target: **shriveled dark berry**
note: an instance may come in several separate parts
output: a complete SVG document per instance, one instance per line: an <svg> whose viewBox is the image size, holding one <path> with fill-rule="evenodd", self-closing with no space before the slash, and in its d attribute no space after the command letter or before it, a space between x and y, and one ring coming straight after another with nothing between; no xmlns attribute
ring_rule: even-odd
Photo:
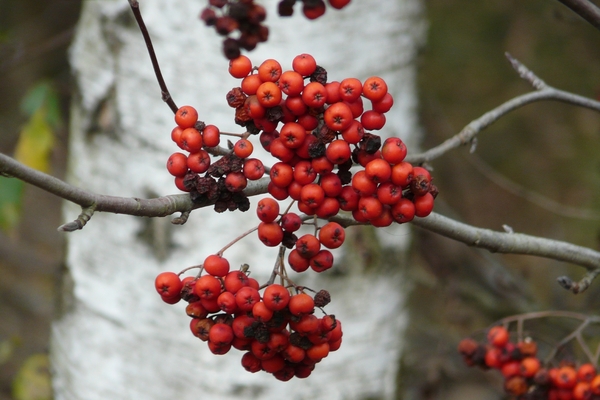
<svg viewBox="0 0 600 400"><path fill-rule="evenodd" d="M369 154L373 154L381 148L381 137L372 133L366 132L365 133L359 144L360 148Z"/></svg>
<svg viewBox="0 0 600 400"><path fill-rule="evenodd" d="M322 67L317 65L316 69L310 77L310 81L313 82L318 82L324 85L327 83L327 71Z"/></svg>
<svg viewBox="0 0 600 400"><path fill-rule="evenodd" d="M205 177L198 177L197 176L195 189L198 193L203 194L209 193L211 190L215 190L217 188L217 184L215 180L212 178L208 176L203 176Z"/></svg>
<svg viewBox="0 0 600 400"><path fill-rule="evenodd" d="M431 184L430 186L429 193L431 193L434 199L436 198L439 193L439 191L436 185Z"/></svg>
<svg viewBox="0 0 600 400"><path fill-rule="evenodd" d="M240 47L248 51L250 51L256 48L256 47L260 41L260 37L256 33L242 32L242 33L239 38L238 43Z"/></svg>
<svg viewBox="0 0 600 400"><path fill-rule="evenodd" d="M206 9L203 9L200 15L200 19L208 26L214 26L216 22L218 17L217 16L214 10L213 10L209 8L204 8Z"/></svg>
<svg viewBox="0 0 600 400"><path fill-rule="evenodd" d="M249 122L245 125L247 131L252 135L256 135L260 133L261 131L261 129L257 128L252 119L251 121L247 121Z"/></svg>
<svg viewBox="0 0 600 400"><path fill-rule="evenodd" d="M296 1L294 0L284 0L279 2L278 7L278 14L283 17L290 16L292 16L294 11L294 5Z"/></svg>
<svg viewBox="0 0 600 400"><path fill-rule="evenodd" d="M267 15L266 10L263 6L256 4L252 4L247 14L247 19L250 24L259 24L264 21L265 21Z"/></svg>
<svg viewBox="0 0 600 400"><path fill-rule="evenodd" d="M240 48L239 44L237 40L230 38L228 38L223 41L223 50L224 54L227 59L232 60L238 58L241 54Z"/></svg>
<svg viewBox="0 0 600 400"><path fill-rule="evenodd" d="M422 196L429 192L430 188L430 182L427 178L422 175L419 175L414 177L410 183L410 189L412 193L416 196Z"/></svg>
<svg viewBox="0 0 600 400"><path fill-rule="evenodd" d="M243 20L248 18L248 15L250 10L250 6L247 4L241 2L238 2L230 4L229 9L228 15L233 18L237 20Z"/></svg>
<svg viewBox="0 0 600 400"><path fill-rule="evenodd" d="M264 343L268 342L270 338L270 334L268 328L265 323L254 322L252 325L254 332L254 338L260 343Z"/></svg>
<svg viewBox="0 0 600 400"><path fill-rule="evenodd" d="M294 247L298 239L296 235L291 232L285 231L284 230L283 236L282 245L289 249L295 248Z"/></svg>
<svg viewBox="0 0 600 400"><path fill-rule="evenodd" d="M326 148L325 144L317 141L317 142L312 143L309 147L308 152L310 157L313 158L318 158L324 156L326 152Z"/></svg>
<svg viewBox="0 0 600 400"><path fill-rule="evenodd" d="M351 183L352 177L352 172L348 170L339 170L337 173L337 174L340 179L342 185L346 185L350 183Z"/></svg>
<svg viewBox="0 0 600 400"><path fill-rule="evenodd" d="M237 108L236 107L235 116L235 123L241 126L245 126L248 122L252 120L251 116L248 113L248 109L247 111L246 107L241 106Z"/></svg>
<svg viewBox="0 0 600 400"><path fill-rule="evenodd" d="M328 304L330 303L331 299L330 293L326 290L319 290L314 297L314 303L315 307L324 307Z"/></svg>
<svg viewBox="0 0 600 400"><path fill-rule="evenodd" d="M194 128L200 132L201 132L205 129L206 125L204 121L197 121L194 126Z"/></svg>
<svg viewBox="0 0 600 400"><path fill-rule="evenodd" d="M283 110L281 106L274 106L276 107L267 108L265 116L268 121L275 122L282 120L284 116Z"/></svg>
<svg viewBox="0 0 600 400"><path fill-rule="evenodd" d="M238 29L239 25L236 19L229 17L225 16L223 17L219 17L215 23L215 28L218 34L225 36L234 31Z"/></svg>
<svg viewBox="0 0 600 400"><path fill-rule="evenodd" d="M230 107L235 108L242 107L246 101L247 95L242 91L243 90L239 87L231 89L227 94L226 97L227 102Z"/></svg>
<svg viewBox="0 0 600 400"><path fill-rule="evenodd" d="M195 173L191 172L189 172L184 176L183 183L187 190L193 190L196 188L199 176Z"/></svg>

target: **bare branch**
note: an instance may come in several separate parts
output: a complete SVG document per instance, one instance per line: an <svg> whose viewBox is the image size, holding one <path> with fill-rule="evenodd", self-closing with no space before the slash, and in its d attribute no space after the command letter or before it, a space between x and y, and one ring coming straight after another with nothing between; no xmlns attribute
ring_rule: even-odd
<svg viewBox="0 0 600 400"><path fill-rule="evenodd" d="M537 256L575 264L587 268L588 272L579 284L574 284L570 286L560 285L577 293L585 291L591 282L600 272L600 252L584 247L561 241L521 234L500 232L471 226L440 215L435 212L424 218L415 218L412 224L474 247L483 248L493 252L509 254L520 254Z"/></svg>
<svg viewBox="0 0 600 400"><path fill-rule="evenodd" d="M559 0L559 1L586 20L588 22L598 29L600 29L600 9L588 0Z"/></svg>
<svg viewBox="0 0 600 400"><path fill-rule="evenodd" d="M488 249L493 252L533 255L575 264L587 268L588 272L581 281L575 282L566 277L559 278L560 285L578 294L588 288L595 277L600 274L600 253L591 249L560 241L515 233L511 230L500 232L471 226L434 213L426 218L415 218L412 223L420 227L472 246ZM172 222L179 224L184 223L191 211L211 204L198 205L193 203L189 195L185 194L171 195L150 199L129 198L96 194L73 186L56 178L28 167L0 152L0 175L8 176L17 178L81 206L83 210L78 219L59 227L63 231L73 231L82 228L91 217L94 211L99 211L136 216L155 217L167 216L180 211L182 216ZM265 177L257 181L250 181L244 192L248 197L266 193L269 178ZM361 224L352 218L338 215L330 219L346 227Z"/></svg>
<svg viewBox="0 0 600 400"><path fill-rule="evenodd" d="M463 145L466 145L472 142L480 132L495 122L503 116L514 110L534 102L545 100L553 100L571 104L591 109L596 111L600 111L600 102L581 96L554 88L548 85L520 62L507 53L506 56L522 78L530 82L537 90L514 98L487 112L477 119L471 122L466 126L456 135L448 139L439 145L419 154L408 155L405 160L412 163L422 163L430 161L439 157L451 150Z"/></svg>
<svg viewBox="0 0 600 400"><path fill-rule="evenodd" d="M135 216L154 217L164 217L180 211L183 215L173 221L179 225L186 220L191 210L207 206L212 204L195 205L188 194L169 195L151 199L130 198L97 194L71 185L59 179L26 166L10 157L0 153L0 174L6 176L19 179L82 207L82 213L76 220L61 226L59 229L63 231L70 231L81 229L94 212L108 212ZM249 196L267 192L268 180L266 178L256 181L251 181L244 192Z"/></svg>

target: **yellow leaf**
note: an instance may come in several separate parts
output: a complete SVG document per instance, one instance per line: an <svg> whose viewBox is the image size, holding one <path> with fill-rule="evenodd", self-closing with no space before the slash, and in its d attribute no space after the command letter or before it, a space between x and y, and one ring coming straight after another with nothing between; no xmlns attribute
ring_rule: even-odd
<svg viewBox="0 0 600 400"><path fill-rule="evenodd" d="M12 393L15 400L52 400L52 391L48 355L39 353L32 355L27 358L17 373L12 386Z"/></svg>
<svg viewBox="0 0 600 400"><path fill-rule="evenodd" d="M46 107L40 107L31 117L20 133L19 139L15 151L15 159L32 168L45 172L49 172L49 160L52 148L54 144L54 134L51 127L47 121L47 114Z"/></svg>

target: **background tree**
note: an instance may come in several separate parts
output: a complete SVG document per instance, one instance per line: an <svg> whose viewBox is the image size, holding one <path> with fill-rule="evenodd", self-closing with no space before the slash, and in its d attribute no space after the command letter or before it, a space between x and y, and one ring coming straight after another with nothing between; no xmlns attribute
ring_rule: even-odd
<svg viewBox="0 0 600 400"><path fill-rule="evenodd" d="M195 398L202 392L213 398L235 398L242 396L277 399L286 393L314 398L393 396L395 371L400 343L398 332L404 327L398 276L366 274L364 264L347 260L339 265L337 276L323 279L310 277L302 284L317 288L327 286L337 304L336 316L350 321L344 339L351 351L321 370L321 377L284 384L273 381L272 377L243 374L238 355L214 356L190 334L187 320L180 307L166 308L149 289L158 271L182 269L196 264L257 223L253 213L215 214L208 210L198 210L183 227L171 227L170 218L146 220L97 213L82 231L69 236L63 306L53 329L52 358L55 370L54 380L57 397L116 398L146 397ZM77 83L71 121L69 182L94 192L125 196L152 197L174 191L172 178L164 172L167 157L176 149L170 138L174 115L162 101L139 29L126 2L85 2L72 50L71 60ZM415 131L413 71L408 62L414 54L419 5L414 2L393 2L372 10L368 4L358 4L309 24L300 14L288 19L275 18L276 1L264 2L270 13L271 40L250 55L257 60L273 57L289 65L293 56L307 51L328 68L330 79L379 73L388 78L399 104L390 128L399 133ZM193 104L199 111L201 119L226 131L239 131L233 122L233 113L224 100L226 92L237 83L227 75L227 60L221 55L221 40L192 16L200 12L198 4L187 2L172 3L167 10L160 1L143 2L140 6L172 95L179 104ZM269 275L277 253L258 245L253 235L230 248L227 255L233 266L248 262L256 278L263 281ZM64 212L73 218L81 211L68 204Z"/></svg>

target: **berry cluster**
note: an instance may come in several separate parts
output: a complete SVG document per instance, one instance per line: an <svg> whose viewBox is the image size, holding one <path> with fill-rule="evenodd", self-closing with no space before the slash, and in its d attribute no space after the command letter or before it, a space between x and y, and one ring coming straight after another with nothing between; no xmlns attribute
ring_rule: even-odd
<svg viewBox="0 0 600 400"><path fill-rule="evenodd" d="M600 399L600 378L594 365L590 363L581 364L577 367L571 362L561 362L559 366L546 368L537 355L537 345L534 340L529 339L516 343L510 341L509 331L504 326L494 326L487 332L487 343L480 343L470 338L463 339L459 344L458 349L467 365L480 367L484 369L498 369L504 377L504 388L507 394L521 400L595 400Z"/></svg>
<svg viewBox="0 0 600 400"><path fill-rule="evenodd" d="M209 0L208 5L201 11L200 18L207 26L213 26L218 34L226 37L223 42L223 51L227 59L233 60L241 55L241 49L251 51L260 43L267 41L269 34L269 28L263 24L267 15L265 8L251 0ZM323 15L327 9L324 0L302 0L304 15L309 19L315 19ZM296 0L282 0L278 6L279 16L291 16ZM351 0L327 0L333 8L340 9L346 6Z"/></svg>
<svg viewBox="0 0 600 400"><path fill-rule="evenodd" d="M220 144L220 131L215 125L206 125L198 119L198 112L192 106L182 106L175 114L176 127L171 131L171 138L181 149L187 151L189 155L179 152L173 153L167 161L167 169L175 178L175 185L182 191L190 192L192 200L200 205L213 204L216 212L240 210L246 212L249 208L249 200L242 191L246 187L247 181L241 171L244 166L244 160L231 151L216 162L212 162L210 155L208 151Z"/></svg>
<svg viewBox="0 0 600 400"><path fill-rule="evenodd" d="M302 11L305 17L312 20L320 17L326 12L326 3L322 0L302 0L303 6ZM279 2L278 9L279 16L289 16L293 15L294 7L296 0L283 0ZM327 0L330 6L336 9L341 9L350 3L351 0Z"/></svg>
<svg viewBox="0 0 600 400"><path fill-rule="evenodd" d="M234 121L247 131L242 134L221 132L216 126L198 122L198 112L191 106L180 107L175 116L176 127L171 132L172 140L189 155L178 151L169 157L167 167L179 189L189 192L192 200L200 205L214 204L217 212L249 209L249 202L244 192L249 181L268 177L268 196L258 201L256 211L260 222L255 229L261 242L267 246L280 248L271 278L262 286L248 275L248 267L232 272L223 252L238 240L254 231L247 231L201 265L201 274L181 280L178 273L162 273L156 279L156 288L166 303L187 300L192 332L207 342L212 353L223 354L233 347L246 352L242 359L243 366L251 372L264 370L283 380L308 376L316 363L341 345L341 324L330 314L318 319L313 315L314 307L324 307L329 301L329 293L322 291L312 298L287 275L286 264L295 272L312 271L322 272L332 267L334 260L331 250L341 246L345 238L344 226L334 220L319 224L345 211L358 222L379 227L411 221L415 216L424 217L431 213L437 191L427 170L404 161L408 149L400 138L389 138L382 143L380 137L370 131L382 129L394 101L383 78L371 77L362 82L355 77L327 83L327 72L307 53L293 58L291 70L283 71L279 62L270 58L255 68L245 55L230 61L229 72L234 78L241 79L240 85L227 93L226 100L235 111ZM268 169L259 158L253 158L254 146L250 137L258 137L262 147L278 161ZM228 141L228 150L219 147L223 135L238 137L235 143ZM289 197L293 202L282 211L279 203ZM313 232L300 234L300 228L310 224ZM273 284L278 276L282 285Z"/></svg>
<svg viewBox="0 0 600 400"><path fill-rule="evenodd" d="M267 41L269 33L269 28L262 24L266 18L267 13L264 7L257 4L252 0L209 0L209 5L201 11L200 17L207 26L213 26L218 34L226 37L223 42L223 49L225 56L229 59L234 59L239 57L241 49L249 50L253 50L259 43ZM237 39L229 36L235 32L239 32Z"/></svg>
<svg viewBox="0 0 600 400"><path fill-rule="evenodd" d="M341 211L351 212L355 220L379 227L389 226L393 222L402 223L410 221L416 216L425 217L432 211L437 189L431 182L431 175L426 169L403 161L408 151L400 138L388 138L382 145L380 137L367 131L382 129L386 121L385 114L393 106L393 99L384 80L378 77L371 77L362 82L354 77L327 83L327 73L310 54L300 54L293 59L291 70L283 71L278 61L269 58L254 69L250 60L244 56L230 62L229 72L234 78L242 79L240 87L232 89L227 95L228 104L235 109L235 121L251 134L260 134L260 145L279 161L271 167L268 191L278 201L289 197L297 201L298 209L306 215L326 219L333 217ZM262 240L269 246L277 246L282 240ZM364 110L363 97L370 103L370 110ZM268 221L263 219L263 223L281 226L281 222ZM277 238L284 236L273 226ZM355 164L363 168L351 170Z"/></svg>
<svg viewBox="0 0 600 400"><path fill-rule="evenodd" d="M320 291L313 297L297 288L297 293L291 295L287 288L278 284L269 284L261 294L258 282L243 271L230 271L229 262L219 254L207 256L202 267L207 274L197 277L187 277L182 280L174 272L164 272L158 275L154 286L165 302L173 304L183 299L188 302L186 313L190 318L190 328L194 336L205 342L212 353L221 355L233 348L244 352L241 361L243 367L250 372L265 371L272 374L279 380L286 381L294 377L305 378L309 376L318 362L340 347L342 338L342 323L332 315L326 315L320 318L314 315L315 307L323 308L330 300L328 291Z"/></svg>

